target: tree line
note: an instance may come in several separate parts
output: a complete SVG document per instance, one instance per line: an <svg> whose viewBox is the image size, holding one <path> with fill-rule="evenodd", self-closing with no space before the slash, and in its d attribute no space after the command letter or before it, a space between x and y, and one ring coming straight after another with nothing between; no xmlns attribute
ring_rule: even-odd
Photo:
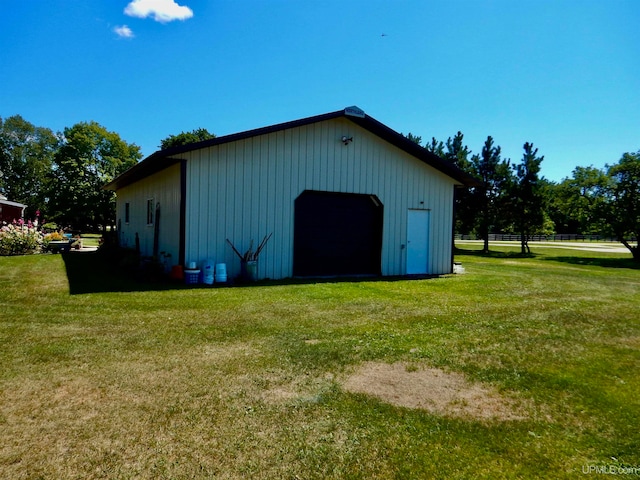
<svg viewBox="0 0 640 480"><path fill-rule="evenodd" d="M115 192L102 190L103 186L124 171L137 163L142 157L140 148L121 139L119 135L94 122L80 122L57 133L48 128L35 126L18 115L0 119L0 189L9 200L26 204L25 217L42 222L55 222L58 226L80 231L97 231L115 223Z"/></svg>
<svg viewBox="0 0 640 480"><path fill-rule="evenodd" d="M138 145L124 141L117 133L109 131L96 122L80 122L57 133L48 128L36 126L18 115L0 119L0 190L9 200L25 204L25 218L42 222L51 222L61 227L77 231L99 231L115 224L115 193L101 188L139 161L143 157ZM214 136L205 129L198 129L193 131L169 136L161 141L160 147L164 149L184 144L205 140Z"/></svg>
<svg viewBox="0 0 640 480"><path fill-rule="evenodd" d="M421 137L408 133L407 137L477 179L477 186L458 190L456 196L456 233L477 235L484 240L484 250L489 251L489 233L515 234L520 236L522 253L529 252L528 242L531 236L559 233L612 236L622 242L640 262L640 249L631 242L640 238L640 152L623 154L619 161L602 170L594 167L575 167L571 176L558 183L546 180L540 173L543 158L531 142L524 143L522 157L517 163L502 157L501 147L489 135L479 153L474 154L464 143L464 135L460 132L443 142L434 138L424 145ZM0 120L0 191L11 200L27 205L25 217L53 222L77 231L97 231L115 223L115 193L101 189L106 184L142 159L140 148L95 122L80 122L57 133L47 128L33 125L18 115ZM200 129L169 136L161 141L160 148L165 149L216 137L205 129Z"/></svg>
<svg viewBox="0 0 640 480"><path fill-rule="evenodd" d="M453 164L479 181L476 187L456 191L456 233L474 234L484 240L483 251L489 251L489 233L515 234L520 237L522 253L530 253L528 241L534 235L571 234L614 237L628 248L635 260L640 261L640 249L634 244L640 237L640 152L623 154L617 163L599 169L592 166L575 168L570 176L559 182L552 182L540 175L543 158L531 142L524 143L522 156L519 162L512 163L511 159L501 157L501 149L489 135L480 152L474 155L464 143L464 135L459 132L443 142L434 138L424 145L420 136L409 133L406 137Z"/></svg>

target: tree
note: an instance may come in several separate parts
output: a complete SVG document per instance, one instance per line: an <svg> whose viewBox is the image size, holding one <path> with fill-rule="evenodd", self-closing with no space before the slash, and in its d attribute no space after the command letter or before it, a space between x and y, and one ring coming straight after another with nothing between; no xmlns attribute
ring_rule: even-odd
<svg viewBox="0 0 640 480"><path fill-rule="evenodd" d="M604 217L612 231L620 242L632 253L634 260L640 261L640 151L633 153L625 153L616 165L608 166L607 173L611 181L606 189L608 198L603 206ZM634 237L636 242L635 246L630 243Z"/></svg>
<svg viewBox="0 0 640 480"><path fill-rule="evenodd" d="M476 207L473 203L473 190L467 188L455 189L456 231L459 233L470 232L473 228L477 211ZM446 148L443 158L459 167L464 172L474 176L473 167L470 161L471 152L467 146L463 142L464 136L459 130L454 137L449 137L445 144Z"/></svg>
<svg viewBox="0 0 640 480"><path fill-rule="evenodd" d="M449 137L446 142L446 150L443 157L457 166L462 170L468 173L471 171L471 166L469 158L471 154L471 152L463 142L464 136L459 130L454 137Z"/></svg>
<svg viewBox="0 0 640 480"><path fill-rule="evenodd" d="M445 158L444 144L442 141L438 141L435 137L432 137L432 139L430 143L426 145L425 144L425 149L437 155L442 158Z"/></svg>
<svg viewBox="0 0 640 480"><path fill-rule="evenodd" d="M532 234L544 225L544 203L543 184L539 176L541 163L545 157L537 157L538 148L534 149L533 144L528 142L523 145L524 152L521 164L513 166L515 177L515 181L512 186L511 197L512 197L515 225L521 239L521 253L530 253L528 242Z"/></svg>
<svg viewBox="0 0 640 480"><path fill-rule="evenodd" d="M478 234L484 239L483 252L489 252L489 233L492 228L496 230L501 219L505 217L505 199L507 195L507 188L511 184L512 176L509 159L502 161L500 157L501 150L500 146L494 146L493 138L488 136L482 150L482 154L473 156L471 161L475 175L482 181L482 185L475 188L470 198L478 213L476 217Z"/></svg>
<svg viewBox="0 0 640 480"><path fill-rule="evenodd" d="M603 232L603 226L600 214L602 205L606 198L605 189L609 181L605 172L592 166L586 167L579 166L574 169L570 178L566 178L558 184L550 184L548 190L548 212L554 223L556 232L562 233L597 234Z"/></svg>
<svg viewBox="0 0 640 480"><path fill-rule="evenodd" d="M213 138L215 138L215 135L204 128L200 128L189 132L182 132L177 135L170 135L161 141L160 149L164 150L173 147L195 143Z"/></svg>
<svg viewBox="0 0 640 480"><path fill-rule="evenodd" d="M51 169L53 155L59 146L60 138L49 129L35 126L18 115L14 115L3 121L0 117L0 188L10 200L27 204L26 214L27 218L33 218L38 210L42 212L46 212L46 185L48 173Z"/></svg>
<svg viewBox="0 0 640 480"><path fill-rule="evenodd" d="M405 136L405 137L418 145L422 145L422 137L420 136L415 135L410 132Z"/></svg>
<svg viewBox="0 0 640 480"><path fill-rule="evenodd" d="M464 144L464 136L459 130L456 135L447 139L446 144L433 137L430 143L424 146L428 151L457 166L466 173L475 176L472 164L469 159L471 152L468 147ZM473 228L475 220L476 210L472 200L473 191L466 189L455 189L455 231L459 233L466 232L470 232Z"/></svg>
<svg viewBox="0 0 640 480"><path fill-rule="evenodd" d="M54 220L62 225L68 225L76 229L84 229L89 228L95 231L115 223L115 193L101 188L118 175L137 163L142 156L138 146L124 142L117 133L107 131L104 127L95 122L82 122L65 129L63 143L54 157L49 193Z"/></svg>

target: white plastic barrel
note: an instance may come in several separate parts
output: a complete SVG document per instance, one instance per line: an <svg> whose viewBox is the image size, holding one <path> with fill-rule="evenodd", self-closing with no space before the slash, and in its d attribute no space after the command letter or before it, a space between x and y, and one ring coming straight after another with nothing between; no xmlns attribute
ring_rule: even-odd
<svg viewBox="0 0 640 480"><path fill-rule="evenodd" d="M215 267L215 281L221 283L223 283L227 282L227 271L226 264L224 263L218 263Z"/></svg>
<svg viewBox="0 0 640 480"><path fill-rule="evenodd" d="M214 283L214 271L215 265L213 259L207 259L204 263L202 269L202 275L203 283L210 285Z"/></svg>

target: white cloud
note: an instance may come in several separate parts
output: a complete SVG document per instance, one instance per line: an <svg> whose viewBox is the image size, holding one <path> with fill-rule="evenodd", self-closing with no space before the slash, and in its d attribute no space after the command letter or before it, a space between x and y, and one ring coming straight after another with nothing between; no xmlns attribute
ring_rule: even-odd
<svg viewBox="0 0 640 480"><path fill-rule="evenodd" d="M185 20L193 17L193 12L189 7L179 5L173 0L133 0L125 8L124 13L129 16L141 18L152 16L154 20L162 23L166 23L175 20Z"/></svg>
<svg viewBox="0 0 640 480"><path fill-rule="evenodd" d="M120 37L123 38L133 38L134 36L133 31L126 25L121 25L123 26L118 26L114 27L113 31Z"/></svg>

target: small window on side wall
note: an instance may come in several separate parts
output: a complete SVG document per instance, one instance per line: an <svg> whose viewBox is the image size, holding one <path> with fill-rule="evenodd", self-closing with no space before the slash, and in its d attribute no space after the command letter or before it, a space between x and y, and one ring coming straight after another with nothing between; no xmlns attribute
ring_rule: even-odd
<svg viewBox="0 0 640 480"><path fill-rule="evenodd" d="M147 225L152 225L154 220L154 211L153 207L154 201L153 199L149 199L148 201L147 199Z"/></svg>
<svg viewBox="0 0 640 480"><path fill-rule="evenodd" d="M127 202L125 204L125 222L127 225L130 221L130 204L131 203Z"/></svg>

